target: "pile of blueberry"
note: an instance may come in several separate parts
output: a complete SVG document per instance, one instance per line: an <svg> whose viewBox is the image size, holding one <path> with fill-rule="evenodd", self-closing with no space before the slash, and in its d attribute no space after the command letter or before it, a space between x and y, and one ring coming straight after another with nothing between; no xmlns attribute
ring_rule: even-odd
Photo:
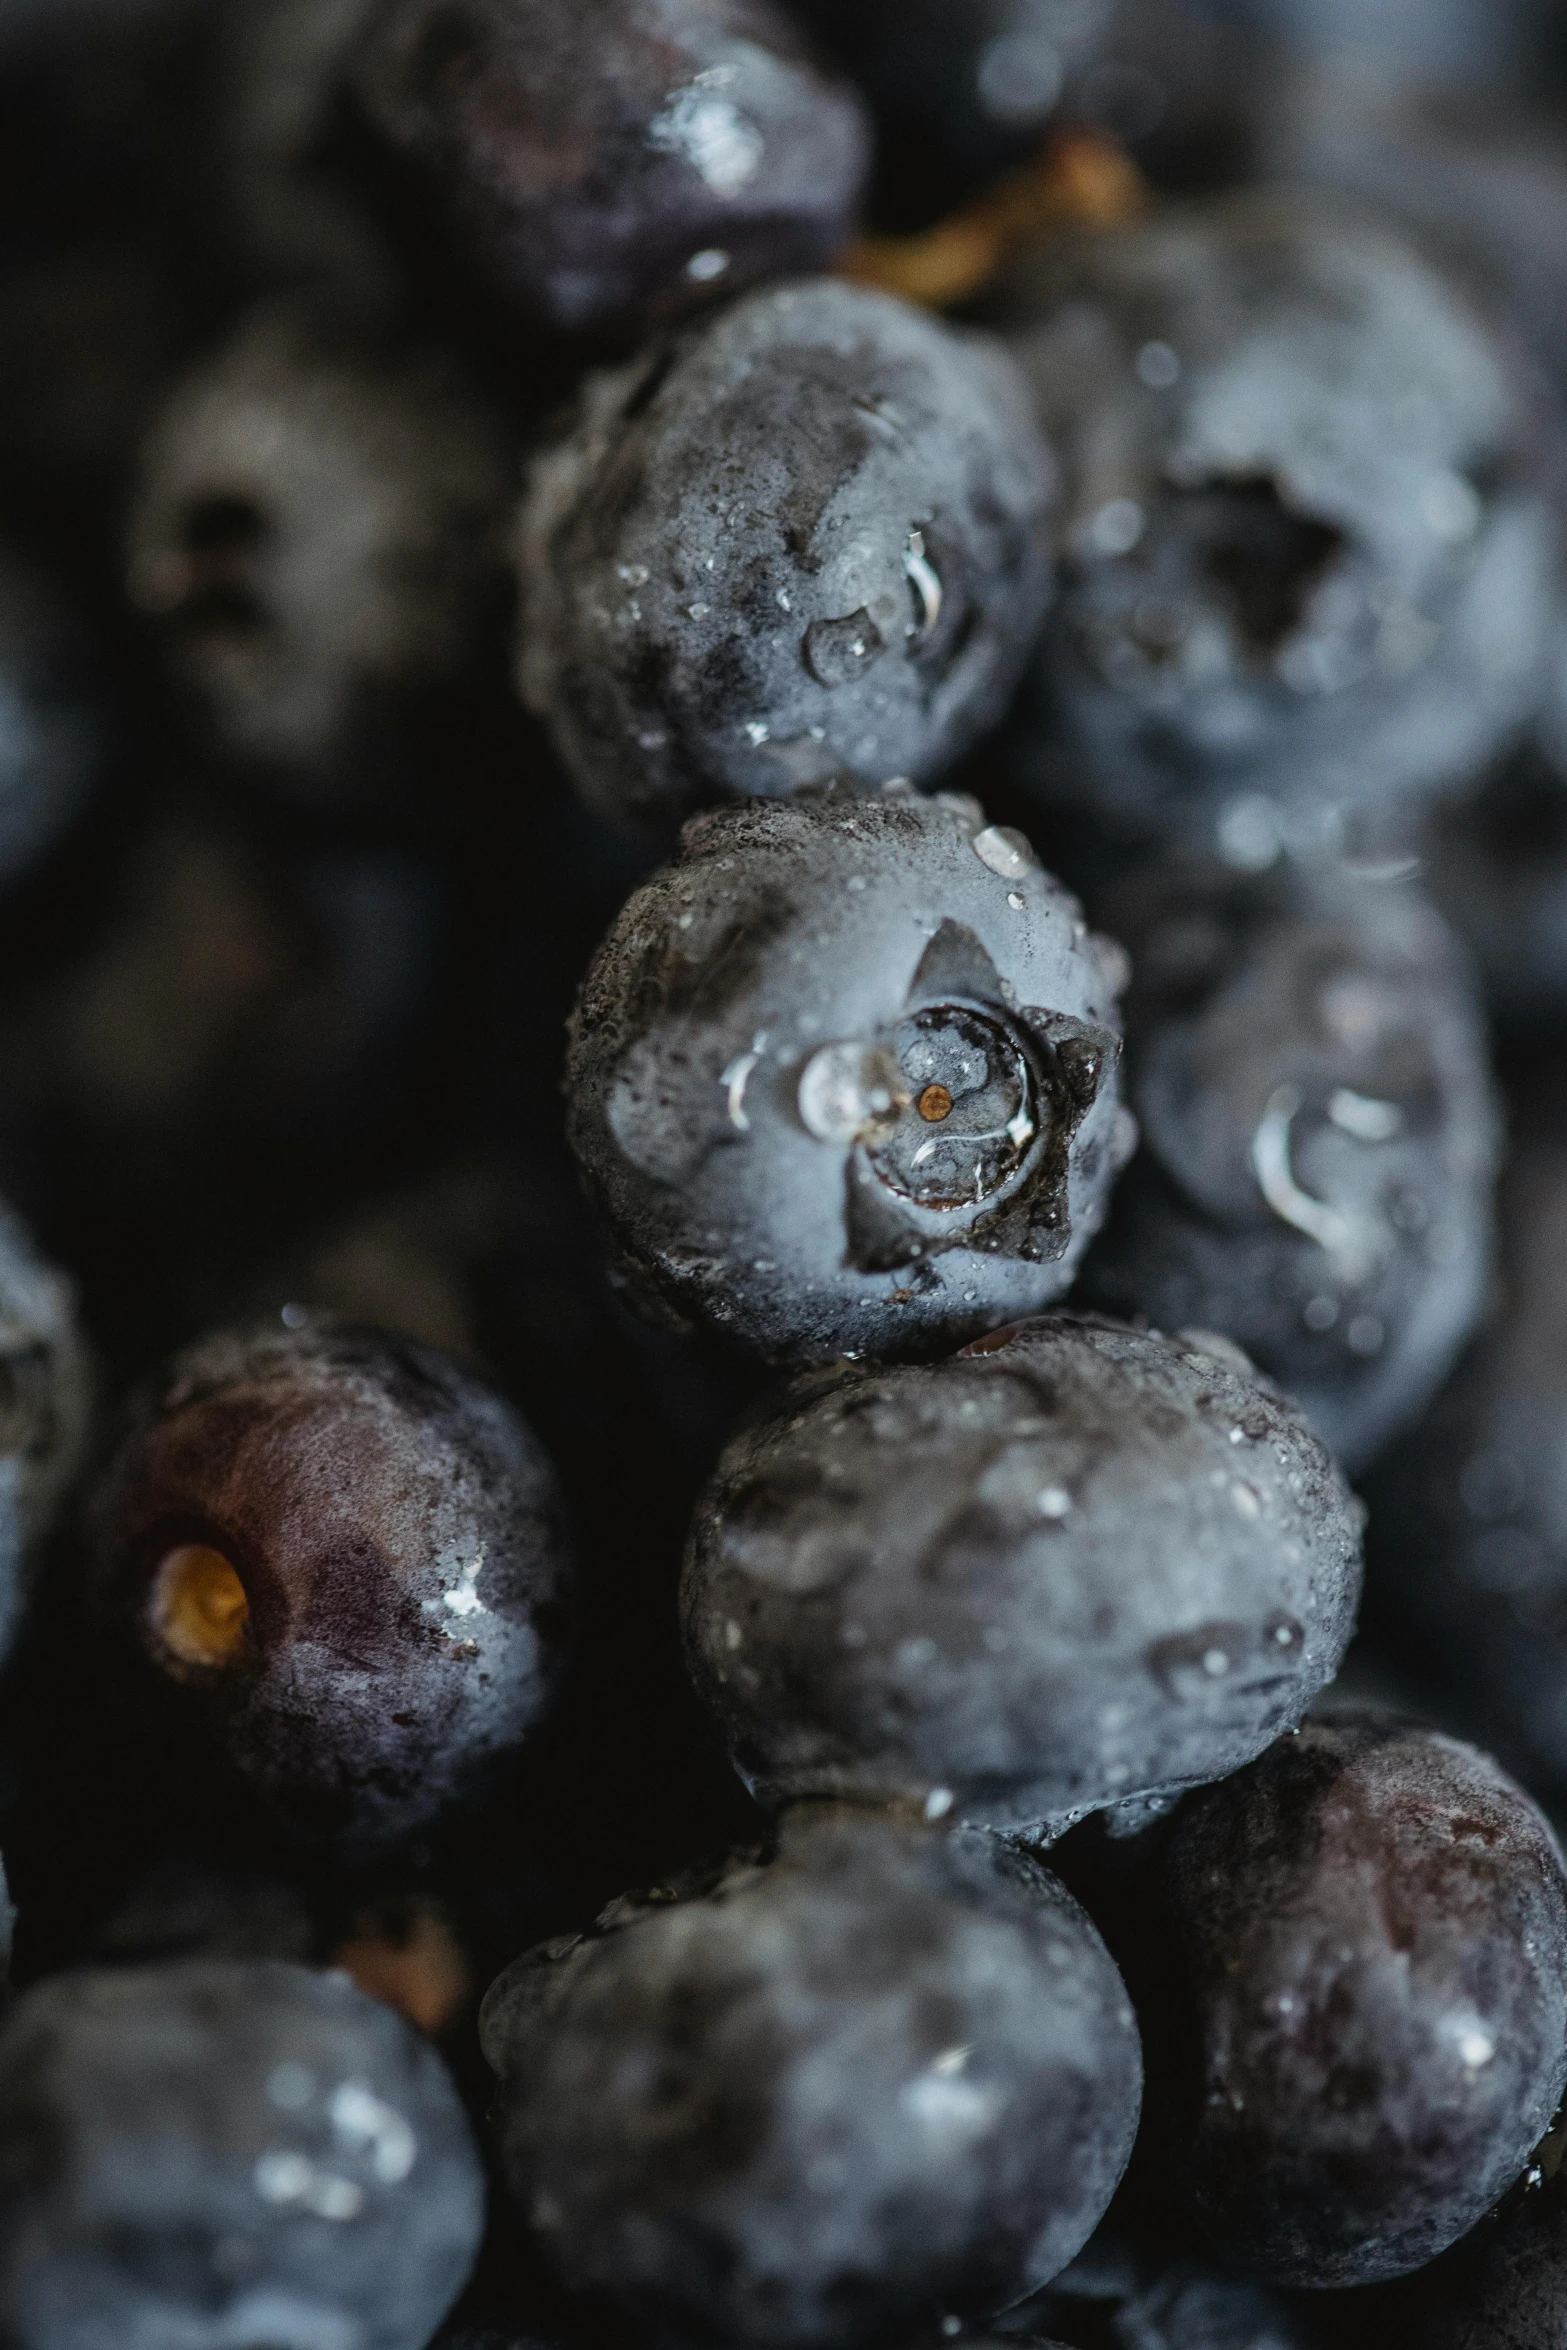
<svg viewBox="0 0 1567 2350"><path fill-rule="evenodd" d="M1567 2350L1567 1194L1567 34L1547 0L0 0L0 2347L50 2350Z"/></svg>

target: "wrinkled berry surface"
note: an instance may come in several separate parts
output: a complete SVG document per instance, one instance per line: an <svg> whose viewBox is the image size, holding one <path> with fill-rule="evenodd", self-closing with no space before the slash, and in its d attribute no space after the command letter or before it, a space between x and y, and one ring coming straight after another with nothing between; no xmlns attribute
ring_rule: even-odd
<svg viewBox="0 0 1567 2350"><path fill-rule="evenodd" d="M621 1277L645 1311L732 1338L773 1361L929 1353L1060 1296L1094 1227L1131 1134L1116 1105L1118 951L1089 935L1077 904L1042 870L1022 834L988 825L974 802L842 796L716 812L687 828L683 855L633 895L588 972L574 1018L567 1073L570 1139L607 1224Z"/></svg>
<svg viewBox="0 0 1567 2350"><path fill-rule="evenodd" d="M940 772L1000 718L1047 605L1053 474L1018 370L994 338L955 328L882 294L823 278L756 292L687 336L587 382L574 430L536 464L522 519L522 686L589 800L617 815L666 821L697 805L750 795L783 796L841 774L869 785Z"/></svg>
<svg viewBox="0 0 1567 2350"><path fill-rule="evenodd" d="M1015 727L1011 757L1019 782L1049 807L1079 811L1115 839L1220 851L1241 865L1266 864L1284 845L1320 849L1397 837L1442 788L1463 783L1525 725L1539 697L1555 613L1555 524L1544 486L1541 431L1516 365L1460 289L1375 220L1326 199L1264 190L1165 215L1139 230L1072 241L1025 263L993 307L1030 379L1042 428L1064 464L1066 548L1061 593Z"/></svg>
<svg viewBox="0 0 1567 2350"><path fill-rule="evenodd" d="M765 1865L742 1855L701 1892L650 1894L612 1905L591 1934L541 1946L498 1978L481 2019L486 2052L500 2078L503 2155L510 2187L542 2248L568 2280L686 2333L743 2346L893 2342L933 2309L979 2314L1046 2280L1078 2250L1106 2204L1129 2151L1141 2090L1137 2036L1118 1976L1086 1916L1045 1871L982 1836L951 1837L858 1810L806 1807L785 1820L778 1856Z"/></svg>
<svg viewBox="0 0 1567 2350"><path fill-rule="evenodd" d="M1167 1339L1092 1320L1061 1318L1020 1325L931 1368L865 1369L802 1385L734 1438L696 1515L682 1591L688 1661L748 1783L767 1802L826 1794L912 1799L996 1826L1055 1834L1085 1813L1136 1799L1155 1808L1175 1790L1232 1772L1294 1723L1337 1668L1352 1627L1359 1585L1359 1509L1303 1419L1219 1340Z"/></svg>
<svg viewBox="0 0 1567 2350"><path fill-rule="evenodd" d="M1202 2044L1202 2100L1189 2160L1192 2189L1218 2242L1246 2265L1283 2282L1320 2287L1372 2282L1412 2271L1458 2240L1522 2174L1567 2085L1567 1873L1545 1817L1489 1757L1444 1735L1373 1714L1348 1714L1308 1724L1225 1785L1193 1800L1174 1823L1167 1863L1168 1894Z"/></svg>

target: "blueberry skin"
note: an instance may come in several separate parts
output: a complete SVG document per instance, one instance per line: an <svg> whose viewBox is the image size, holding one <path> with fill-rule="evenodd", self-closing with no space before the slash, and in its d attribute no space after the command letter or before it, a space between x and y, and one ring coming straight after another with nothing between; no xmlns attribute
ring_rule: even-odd
<svg viewBox="0 0 1567 2350"><path fill-rule="evenodd" d="M511 2188L553 2264L572 2287L620 2301L652 2326L757 2349L880 2343L941 2312L981 2314L1046 2281L1074 2255L1104 2209L1128 2156L1142 2089L1138 2037L1119 1977L1087 1917L1048 1873L983 1836L944 1836L892 1815L808 1805L784 1819L778 1856L765 1866L743 1854L704 1887L613 1903L591 1935L543 1945L502 1974L485 2000L480 2035L499 2079L503 2159Z"/></svg>
<svg viewBox="0 0 1567 2350"><path fill-rule="evenodd" d="M8 1652L19 1629L32 1554L50 1529L84 1458L92 1413L94 1372L78 1323L75 1290L68 1278L45 1261L22 1223L0 1201L0 1659Z"/></svg>
<svg viewBox="0 0 1567 2350"><path fill-rule="evenodd" d="M219 746L232 755L312 780L318 793L344 790L355 767L386 770L413 708L466 673L488 616L499 644L505 529L515 462L509 435L444 356L358 322L350 305L266 304L244 318L224 346L169 391L141 446L126 560L129 596L157 627L169 666Z"/></svg>
<svg viewBox="0 0 1567 2350"><path fill-rule="evenodd" d="M245 1780L299 1835L340 1846L373 1847L404 1838L448 1812L539 1726L563 1666L570 1576L554 1474L533 1436L500 1398L447 1357L409 1341L320 1319L301 1329L267 1326L217 1334L183 1353L143 1401L94 1501L96 1603L101 1614L196 1711ZM157 1611L162 1562L189 1544L213 1546L239 1574L249 1611L243 1643L225 1663L197 1661L164 1637Z"/></svg>
<svg viewBox="0 0 1567 2350"><path fill-rule="evenodd" d="M1002 1331L935 1367L865 1368L801 1384L732 1440L694 1518L681 1591L687 1662L747 1784L769 1805L813 1794L915 1802L1030 1838L1056 1835L1089 1812L1127 1804L1127 1824L1168 1806L1174 1792L1233 1772L1295 1723L1336 1671L1352 1631L1359 1588L1359 1508L1307 1424L1222 1341L1189 1334L1173 1339L1089 1319L1056 1317Z"/></svg>
<svg viewBox="0 0 1567 2350"><path fill-rule="evenodd" d="M1233 1339L1294 1398L1346 1470L1355 1474L1431 1400L1478 1321L1486 1298L1499 1133L1483 1025L1467 965L1445 927L1414 886L1278 868L1261 876L1202 866L1159 870L1110 894L1096 910L1131 954L1135 982L1128 993L1126 1083L1143 1142L1083 1272L1079 1296L1104 1311L1166 1327L1203 1327Z"/></svg>
<svg viewBox="0 0 1567 2350"><path fill-rule="evenodd" d="M695 806L754 795L784 796L841 775L872 787L899 775L919 780L947 767L1001 717L1048 605L1054 466L1035 429L1023 377L995 339L955 328L880 293L821 278L756 292L684 337L588 381L573 431L535 464L520 526L523 608L520 685L589 802L612 816L665 824Z"/></svg>
<svg viewBox="0 0 1567 2350"><path fill-rule="evenodd" d="M46 586L12 555L0 550L0 891L22 879L67 835L107 782L113 748L114 719L109 692L88 634Z"/></svg>
<svg viewBox="0 0 1567 2350"><path fill-rule="evenodd" d="M1559 1796L1567 1787L1567 1648L1563 1638L1567 1553L1561 1501L1567 1453L1567 1250L1567 1155L1557 1142L1536 1141L1516 1153L1502 1185L1498 1218L1503 1263L1500 1289L1486 1326L1422 1422L1391 1448L1365 1487L1371 1510L1369 1613L1373 1623L1440 1675L1449 1707L1532 1787Z"/></svg>
<svg viewBox="0 0 1567 2350"><path fill-rule="evenodd" d="M421 2350L460 2290L480 2242L485 2197L480 2162L455 2091L437 2056L408 2026L341 1977L277 1962L201 1961L159 1967L79 1972L45 1982L24 1995L0 2037L1 2317L17 2350L224 2350L259 2341L276 2350L318 2350L329 2341L362 2350Z"/></svg>
<svg viewBox="0 0 1567 2350"><path fill-rule="evenodd" d="M1546 428L1516 361L1458 289L1384 226L1328 197L1259 191L1168 212L1144 227L1071 241L1021 265L990 311L1030 376L1042 430L1061 457L1067 485L1062 588L1007 747L1016 780L1046 808L1086 816L1124 848L1145 842L1262 865L1281 845L1316 850L1397 839L1444 788L1467 781L1526 725L1540 697L1556 608L1557 535L1543 468Z"/></svg>
<svg viewBox="0 0 1567 2350"><path fill-rule="evenodd" d="M1116 1104L1118 951L1088 935L1076 903L1039 867L1022 835L988 826L975 802L902 793L864 801L847 795L718 811L687 826L681 856L632 896L586 976L568 1051L569 1137L613 1240L618 1276L648 1315L727 1336L773 1362L928 1354L1054 1300L1067 1286L1132 1138Z"/></svg>
<svg viewBox="0 0 1567 2350"><path fill-rule="evenodd" d="M1306 1725L1241 1774L1190 1803L1174 1822L1166 1866L1168 1898L1202 2046L1203 2091L1187 2175L1220 2249L1272 2281L1313 2288L1368 2284L1414 2271L1459 2239L1520 2176L1567 2086L1567 1874L1547 1820L1491 1758L1442 1734L1374 1713L1350 1712Z"/></svg>
<svg viewBox="0 0 1567 2350"><path fill-rule="evenodd" d="M762 0L583 0L567 10L548 0L381 0L359 40L353 78L365 113L394 149L432 175L446 202L464 253L495 297L528 322L561 332L637 337L697 302L762 279L827 267L850 234L869 159L869 126L856 93L819 63L788 16Z"/></svg>

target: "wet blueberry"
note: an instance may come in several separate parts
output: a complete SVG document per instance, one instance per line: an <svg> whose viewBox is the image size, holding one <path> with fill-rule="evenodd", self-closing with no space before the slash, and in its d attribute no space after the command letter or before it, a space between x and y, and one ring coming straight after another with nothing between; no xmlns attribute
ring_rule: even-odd
<svg viewBox="0 0 1567 2350"><path fill-rule="evenodd" d="M538 462L523 517L523 688L587 797L613 814L666 821L697 804L756 794L779 796L842 774L874 787L899 774L918 780L947 766L1001 715L1047 604L1053 469L1029 415L1026 386L1000 346L868 290L820 279L756 293L686 337L590 381L573 433Z"/></svg>
<svg viewBox="0 0 1567 2350"><path fill-rule="evenodd" d="M0 2036L0 2239L5 2246L0 2311L17 2350L83 2350L112 2341L121 2350L223 2350L252 2342L276 2350L322 2350L326 2343L420 2350L462 2287L484 2224L482 2169L454 2089L437 2057L410 2029L343 1979L278 1962L191 1961L167 1966L68 1974L30 1990Z"/></svg>
<svg viewBox="0 0 1567 2350"><path fill-rule="evenodd" d="M381 0L359 43L354 80L368 116L392 147L428 174L445 199L464 253L504 303L530 320L564 332L635 333L716 293L828 265L849 234L869 154L868 126L856 94L817 62L788 16L765 0L584 0L566 9L549 0Z"/></svg>
<svg viewBox="0 0 1567 2350"><path fill-rule="evenodd" d="M411 706L464 671L495 608L512 459L506 438L444 356L409 348L309 308L284 307L253 314L216 355L172 391L145 441L129 539L131 598L158 623L172 667L227 752L340 789L370 740L382 766Z"/></svg>
<svg viewBox="0 0 1567 2350"><path fill-rule="evenodd" d="M1081 1295L1111 1314L1218 1331L1235 1340L1298 1402L1344 1466L1355 1472L1428 1403L1473 1328L1485 1300L1498 1137L1481 1022L1469 975L1443 926L1411 884L1275 870L1253 877L1219 867L1159 871L1112 893L1098 910L1132 955L1126 1074L1143 1148L1119 1187L1108 1226L1085 1265Z"/></svg>
<svg viewBox="0 0 1567 2350"><path fill-rule="evenodd" d="M1552 1141L1535 1140L1516 1154L1503 1183L1498 1216L1504 1278L1487 1325L1421 1423L1390 1450L1366 1487L1372 1505L1368 1612L1380 1636L1434 1670L1463 1720L1534 1788L1567 1791L1567 1545L1559 1502L1567 1453L1567 1247L1567 1155Z"/></svg>
<svg viewBox="0 0 1567 2350"><path fill-rule="evenodd" d="M498 1396L446 1358L406 1340L311 1319L292 1307L277 1325L215 1336L183 1354L145 1400L95 1500L98 1601L163 1679L180 1687L244 1778L303 1835L370 1844L405 1835L443 1813L536 1728L560 1673L567 1574L554 1479L533 1437Z"/></svg>
<svg viewBox="0 0 1567 2350"><path fill-rule="evenodd" d="M82 1464L90 1420L93 1381L89 1356L77 1323L74 1285L40 1256L26 1230L0 1202L0 1657L16 1637L26 1594L31 1553L50 1528L60 1504Z"/></svg>
<svg viewBox="0 0 1567 2350"><path fill-rule="evenodd" d="M571 2287L618 2302L644 2323L738 2346L879 2344L945 2313L983 2314L1049 2278L1073 2256L1105 2207L1128 2154L1141 2092L1137 2035L1119 1978L1088 1918L1043 1869L982 1836L949 1836L860 1809L806 1806L785 1818L776 1859L741 1854L715 1878L614 1903L591 1934L544 1945L503 1973L487 1997L480 2029L499 2078L506 2176L539 2244Z"/></svg>
<svg viewBox="0 0 1567 2350"><path fill-rule="evenodd" d="M923 800L906 790L866 800L843 794L715 812L687 827L683 855L633 895L588 973L575 1016L568 1065L571 1140L611 1233L619 1275L651 1316L723 1334L775 1361L928 1353L1055 1299L1066 1287L1132 1137L1116 1106L1118 951L1087 934L1077 906L1038 865L1023 835L989 825L971 800Z"/></svg>
<svg viewBox="0 0 1567 2350"><path fill-rule="evenodd" d="M1540 697L1554 609L1555 528L1541 470L1541 425L1514 360L1455 286L1385 228L1327 198L1254 191L1048 250L1021 266L995 311L1031 378L1042 427L1065 464L1068 506L1063 586L1012 740L1017 776L1045 807L1084 814L1120 843L1178 843L1256 869L1288 846L1331 848L1399 835L1442 788L1466 781L1525 725Z"/></svg>
<svg viewBox="0 0 1567 2350"><path fill-rule="evenodd" d="M1457 2241L1522 2174L1567 2085L1567 1873L1546 1819L1488 1755L1390 1716L1348 1713L1308 1724L1242 1773L1184 1806L1171 1831L1166 1884L1202 2047L1202 2098L1187 2175L1210 2228L1225 2251L1274 2280L1313 2287L1355 2285L1408 2273Z"/></svg>
<svg viewBox="0 0 1567 2350"><path fill-rule="evenodd" d="M1131 1826L1168 1807L1174 1791L1231 1773L1295 1723L1337 1668L1352 1629L1359 1577L1359 1509L1306 1423L1220 1339L1160 1336L1064 1316L1016 1326L935 1367L864 1368L802 1383L733 1439L694 1519L681 1596L688 1660L746 1782L768 1804L813 1795L915 1800L928 1811L1043 1836L1115 1804Z"/></svg>

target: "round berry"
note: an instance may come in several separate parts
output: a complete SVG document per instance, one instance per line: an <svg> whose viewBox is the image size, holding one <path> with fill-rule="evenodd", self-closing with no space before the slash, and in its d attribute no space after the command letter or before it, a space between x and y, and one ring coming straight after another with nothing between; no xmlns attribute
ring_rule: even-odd
<svg viewBox="0 0 1567 2350"><path fill-rule="evenodd" d="M513 1964L490 1990L480 2024L488 2059L499 2076L503 2157L508 2181L538 2243L570 2286L618 2301L643 2322L749 2350L880 2341L946 2312L982 2314L1046 2281L1075 2254L1106 2206L1129 2152L1141 2095L1138 2037L1119 1977L1087 1917L1047 1872L982 1835L951 1837L859 1809L807 1806L786 1818L776 1859L742 1855L712 1880L613 1903L591 1934L547 1944Z"/></svg>
<svg viewBox="0 0 1567 2350"><path fill-rule="evenodd" d="M182 1355L143 1403L95 1502L99 1603L157 1673L205 1715L225 1754L262 1798L309 1836L365 1844L404 1836L441 1815L536 1728L560 1673L568 1576L554 1478L534 1438L497 1396L443 1355L382 1333L311 1322L216 1335Z"/></svg>
<svg viewBox="0 0 1567 2350"><path fill-rule="evenodd" d="M732 1440L694 1518L681 1595L688 1662L748 1785L768 1804L821 1795L905 1801L1005 1829L1054 1836L1086 1813L1124 1803L1145 1818L1182 1788L1225 1776L1290 1728L1337 1669L1353 1627L1359 1575L1359 1508L1306 1423L1221 1340L1157 1335L1064 1316L1016 1326L934 1367L864 1368L804 1381Z"/></svg>
<svg viewBox="0 0 1567 2350"><path fill-rule="evenodd" d="M207 2350L253 2342L290 2350L354 2343L378 2350L421 2350L462 2286L483 2231L483 2171L454 2088L435 2053L399 2019L340 1977L282 1963L201 1961L57 1976L26 1993L0 2036L0 2160L7 2190L0 2204L0 2315L17 2350L80 2350L111 2341L121 2350Z"/></svg>
<svg viewBox="0 0 1567 2350"><path fill-rule="evenodd" d="M1166 1862L1169 1899L1202 2046L1202 2096L1187 2173L1211 2231L1228 2255L1278 2282L1314 2287L1363 2284L1414 2271L1467 2231L1520 2176L1567 2087L1567 1872L1546 1819L1490 1758L1441 1734L1378 1715L1349 1714L1306 1726L1226 1784L1192 1801L1175 1820Z"/></svg>
<svg viewBox="0 0 1567 2350"><path fill-rule="evenodd" d="M611 1231L621 1278L652 1315L724 1334L775 1361L928 1353L1055 1299L1067 1286L1132 1137L1116 1106L1118 951L1088 935L1076 904L1039 866L1023 835L987 824L974 802L902 795L822 797L715 812L687 827L683 855L633 895L586 975L567 1057L571 1141Z"/></svg>
<svg viewBox="0 0 1567 2350"><path fill-rule="evenodd" d="M1428 1403L1473 1329L1486 1299L1498 1135L1483 1026L1469 973L1443 925L1412 886L1278 869L1250 877L1224 868L1162 869L1113 893L1098 910L1131 953L1135 981L1128 995L1126 1080L1143 1147L1118 1190L1108 1225L1084 1268L1081 1296L1105 1311L1165 1327L1204 1327L1232 1338L1297 1401L1339 1460L1353 1474Z"/></svg>
<svg viewBox="0 0 1567 2350"><path fill-rule="evenodd" d="M266 309L245 320L226 346L170 394L143 444L128 552L131 599L158 622L173 668L225 750L332 785L358 766L383 769L397 741L388 706L403 726L413 705L465 669L486 615L499 620L504 521L513 462L506 437L443 358L298 306Z"/></svg>
<svg viewBox="0 0 1567 2350"><path fill-rule="evenodd" d="M536 464L520 530L524 604L521 684L586 796L613 815L666 820L700 804L753 795L783 796L842 775L872 787L899 775L919 780L948 766L1001 716L1047 605L1053 476L1019 372L994 339L954 328L879 293L824 279L757 292L677 341L589 382L574 431Z"/></svg>
<svg viewBox="0 0 1567 2350"><path fill-rule="evenodd" d="M820 66L786 12L759 0L453 0L380 0L359 43L355 83L369 118L392 147L430 177L445 198L462 252L508 309L556 331L633 334L704 299L767 277L827 267L849 234L869 155L868 123L852 89Z"/></svg>
<svg viewBox="0 0 1567 2350"><path fill-rule="evenodd" d="M1051 248L1022 265L997 307L1033 386L1042 428L1063 459L1068 507L1063 585L1009 750L1020 782L1048 808L1078 812L1121 843L1177 844L1256 867L1289 846L1329 849L1401 835L1443 789L1466 782L1527 723L1539 699L1556 615L1555 527L1542 464L1542 427L1515 360L1451 282L1372 218L1310 195L1250 192Z"/></svg>

